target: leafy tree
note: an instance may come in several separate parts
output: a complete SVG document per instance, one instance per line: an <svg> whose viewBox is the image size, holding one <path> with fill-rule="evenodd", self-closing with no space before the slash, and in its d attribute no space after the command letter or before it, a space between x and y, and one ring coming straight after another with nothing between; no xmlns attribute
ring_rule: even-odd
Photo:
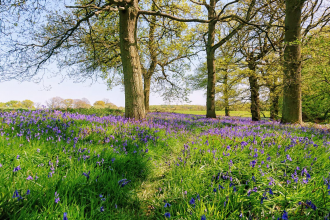
<svg viewBox="0 0 330 220"><path fill-rule="evenodd" d="M238 51L233 44L228 40L223 46L219 48L218 56L215 62L216 79L217 79L215 90L215 92L217 99L217 106L223 106L219 109L225 109L225 115L228 116L230 115L230 107L240 100L245 93L242 87L242 81L246 75L240 67L241 63L241 60L237 58L237 53ZM205 89L208 82L207 73L207 63L202 63L196 71L195 75L191 76L190 80L194 89Z"/></svg>
<svg viewBox="0 0 330 220"><path fill-rule="evenodd" d="M47 102L46 100L46 106L51 109L54 109L61 108L65 107L63 103L64 99L60 97L52 97L54 98L50 98Z"/></svg>
<svg viewBox="0 0 330 220"><path fill-rule="evenodd" d="M277 55L277 54L273 52L268 55L262 59L261 63L264 65L260 65L258 69L260 71L261 75L261 80L260 85L266 87L269 93L268 97L269 96L268 100L270 104L269 108L270 110L270 118L276 121L279 117L280 105L280 98L282 97L283 83L283 69L281 65L280 64L283 57L282 55Z"/></svg>
<svg viewBox="0 0 330 220"><path fill-rule="evenodd" d="M305 46L302 51L303 60L304 60L302 71L302 115L304 120L321 122L327 120L330 114L330 69L329 65L330 63L329 59L330 49L330 35L329 28L325 28L322 30L318 29L311 33L308 37L309 38Z"/></svg>
<svg viewBox="0 0 330 220"><path fill-rule="evenodd" d="M21 103L22 107L27 108L33 108L34 106L34 102L30 100L23 100Z"/></svg>
<svg viewBox="0 0 330 220"><path fill-rule="evenodd" d="M260 85L259 79L263 76L260 75L261 71L257 69L263 65L262 60L264 58L270 53L279 49L279 48L283 42L284 34L278 26L282 25L283 21L282 17L278 15L278 10L282 9L284 4L276 3L272 9L264 11L260 16L259 14L259 19L263 19L268 18L268 26L265 31L255 30L251 29L251 27L247 27L244 36L237 37L239 50L247 65L247 72L250 91L251 113L253 121L260 121L260 99L259 95Z"/></svg>
<svg viewBox="0 0 330 220"><path fill-rule="evenodd" d="M63 103L64 107L67 109L68 108L72 108L73 106L73 99L64 99L62 103Z"/></svg>
<svg viewBox="0 0 330 220"><path fill-rule="evenodd" d="M198 39L194 39L193 31L189 31L188 25L180 22L168 22L165 27L163 19L158 18L154 15L148 17L144 16L140 19L143 24L137 30L139 52L143 79L144 102L145 112L149 112L149 98L151 90L151 83L154 82L153 91L158 92L167 98L178 98L185 99L187 95L187 89L183 82L181 83L188 66L184 60L185 58L189 58L197 53L191 50ZM87 55L84 62L88 65L82 65L78 72L87 72L97 68L102 72L101 77L107 81L109 90L115 86L124 84L120 56L120 47L118 39L118 24L114 22L115 18L111 17L97 22L92 26L91 36L84 37L85 43L84 47ZM155 2L151 2L151 10L155 12L160 9L158 9ZM65 65L70 65L73 61L64 60ZM160 8L165 10L167 6L160 6ZM109 48L113 49L109 53Z"/></svg>
<svg viewBox="0 0 330 220"><path fill-rule="evenodd" d="M99 107L104 108L106 105L104 101L98 101L94 102L93 106L95 107Z"/></svg>
<svg viewBox="0 0 330 220"><path fill-rule="evenodd" d="M215 86L216 82L215 57L215 51L219 48L229 40L236 34L256 15L258 10L253 10L256 6L256 0L247 1L245 6L244 3L237 0L229 2L222 7L221 9L217 10L217 3L220 3L220 1L214 0L210 0L209 3L203 2L194 2L197 4L204 6L208 14L208 19L211 20L208 24L208 28L206 34L208 39L204 40L205 44L207 65L207 100L206 104L207 108L206 117L212 118L216 118L215 107ZM227 26L231 27L227 33L218 35L216 33L216 27L219 20L216 19L219 15L224 14L227 16L232 13L229 9L227 15L225 12L228 7L238 2L242 5L241 8L238 5L236 9L238 11L237 14L245 14L243 18L237 19L241 22L236 22L236 24L231 24ZM218 40L218 42L215 41Z"/></svg>
<svg viewBox="0 0 330 220"><path fill-rule="evenodd" d="M105 98L101 101L104 101L106 107L113 109L117 109L118 107L114 104L112 102L111 103L109 99Z"/></svg>
<svg viewBox="0 0 330 220"><path fill-rule="evenodd" d="M42 27L41 31L35 31L39 23L35 21L40 18L36 15L30 14L30 27L33 32L24 33L25 39L14 39L10 36L22 34L19 30L14 34L7 33L9 37L3 41L9 40L11 44L6 46L10 50L6 50L6 59L2 60L6 70L3 74L9 77L12 75L21 77L23 79L30 78L36 74L45 64L57 59L62 60L68 57L74 57L81 51L80 46L80 38L75 38L79 35L86 35L86 33L91 33L91 24L100 19L111 16L118 20L119 32L120 57L123 70L123 77L125 92L125 117L140 119L145 118L144 97L142 83L142 70L138 47L137 28L139 16L159 16L183 22L201 22L206 23L210 21L206 19L192 18L188 15L194 7L187 7L186 1L178 2L171 2L164 4L169 8L168 12L158 11L149 11L148 5L136 0L125 0L120 2L95 0L89 1L81 0L83 1L76 1L74 6L67 6L67 9L72 9L72 11L53 11L48 14L46 22L41 22ZM184 14L183 18L174 16L179 13ZM220 16L215 19L224 19ZM59 52L64 52L61 56ZM21 60L16 59L21 56ZM46 13L46 9L42 12Z"/></svg>
<svg viewBox="0 0 330 220"><path fill-rule="evenodd" d="M18 108L22 107L21 102L20 101L12 100L7 102L6 103L6 107L13 108Z"/></svg>
<svg viewBox="0 0 330 220"><path fill-rule="evenodd" d="M74 99L73 102L73 108L90 108L91 106L89 102L86 98L82 98L84 99Z"/></svg>
<svg viewBox="0 0 330 220"><path fill-rule="evenodd" d="M330 9L329 5L325 6L322 1L314 0L315 1L299 0L286 0L285 25L285 39L284 62L283 69L284 73L283 106L281 123L291 123L302 124L302 101L301 97L302 91L302 83L301 70L302 66L301 47L303 39L313 28L326 25L330 20ZM315 19L314 16L322 6L322 12ZM302 17L302 14L309 15L311 18ZM304 6L306 6L305 10L303 11ZM302 30L303 26L307 26ZM306 22L310 22L307 25Z"/></svg>

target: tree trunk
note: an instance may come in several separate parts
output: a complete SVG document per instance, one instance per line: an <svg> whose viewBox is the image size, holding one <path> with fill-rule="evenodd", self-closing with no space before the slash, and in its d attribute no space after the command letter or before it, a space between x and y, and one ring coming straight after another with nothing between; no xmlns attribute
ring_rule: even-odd
<svg viewBox="0 0 330 220"><path fill-rule="evenodd" d="M144 96L145 112L149 112L150 87L151 82L151 78L155 71L158 62L157 55L157 46L154 37L156 29L156 24L157 20L155 15L151 17L151 21L149 24L148 48L151 62L149 67L147 71L145 71L143 75L144 77ZM152 6L152 11L156 11L157 9L155 4L153 1Z"/></svg>
<svg viewBox="0 0 330 220"><path fill-rule="evenodd" d="M142 78L141 64L140 62L137 45L137 37L136 33L138 14L138 1L134 0L133 2L129 3L125 10L119 10L120 36L120 46L124 77L125 95L125 117L130 118L141 119L145 119L145 111Z"/></svg>
<svg viewBox="0 0 330 220"><path fill-rule="evenodd" d="M207 108L206 117L209 118L216 118L215 105L215 85L216 81L215 66L215 52L213 46L214 46L215 38L215 31L216 21L213 21L208 24L208 36L206 48L207 58L207 69L208 73L207 92L207 102L206 104ZM210 6L208 9L208 19L210 20L214 18L215 14L215 0L210 0Z"/></svg>
<svg viewBox="0 0 330 220"><path fill-rule="evenodd" d="M149 106L150 89L151 81L151 77L145 76L144 77L144 97L145 111L148 112L150 111Z"/></svg>
<svg viewBox="0 0 330 220"><path fill-rule="evenodd" d="M302 114L301 91L301 64L302 66L301 57L301 16L304 0L286 0L286 7L285 30L285 42L286 44L284 54L284 83L283 98L282 123L289 123L302 124Z"/></svg>
<svg viewBox="0 0 330 220"><path fill-rule="evenodd" d="M247 64L249 68L252 73L250 73L249 80L251 97L251 107L252 121L258 121L261 119L260 116L260 108L259 93L259 89L258 80L256 74L256 68L255 63L251 64Z"/></svg>
<svg viewBox="0 0 330 220"><path fill-rule="evenodd" d="M270 118L273 120L277 120L279 111L279 96L276 92L276 87L272 86L270 88L270 100L271 104L270 109Z"/></svg>
<svg viewBox="0 0 330 220"><path fill-rule="evenodd" d="M208 72L207 91L207 112L206 117L209 118L216 118L215 107L215 85L216 81L215 66L215 62L214 53L212 50L211 52L207 52L207 66Z"/></svg>
<svg viewBox="0 0 330 220"><path fill-rule="evenodd" d="M225 116L230 116L229 105L229 93L228 89L229 91L228 86L228 73L225 73L223 87L224 85L224 90L223 95L224 95L225 111Z"/></svg>

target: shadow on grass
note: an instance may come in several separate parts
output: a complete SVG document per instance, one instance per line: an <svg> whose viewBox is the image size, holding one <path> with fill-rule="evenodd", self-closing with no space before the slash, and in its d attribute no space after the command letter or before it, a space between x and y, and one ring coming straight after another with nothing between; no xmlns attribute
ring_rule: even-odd
<svg viewBox="0 0 330 220"><path fill-rule="evenodd" d="M146 214L142 208L143 204L138 200L137 193L141 186L142 181L146 179L150 170L150 166L147 157L142 154L133 153L121 154L113 153L112 147L108 150L103 150L99 156L90 154L90 158L85 160L76 158L69 159L68 155L61 155L58 165L52 177L39 174L39 180L29 182L31 193L26 195L26 189L18 192L24 199L12 198L12 192L5 192L6 196L1 196L0 207L0 219L63 219L63 213L67 212L68 219L147 219ZM55 204L55 191L58 194L59 202Z"/></svg>

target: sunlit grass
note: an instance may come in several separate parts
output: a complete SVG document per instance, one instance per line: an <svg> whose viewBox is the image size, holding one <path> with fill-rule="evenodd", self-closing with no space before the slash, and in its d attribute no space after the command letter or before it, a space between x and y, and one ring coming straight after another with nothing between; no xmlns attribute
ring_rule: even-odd
<svg viewBox="0 0 330 220"><path fill-rule="evenodd" d="M62 219L65 212L69 219L165 219L165 213L170 213L172 219L200 219L205 215L207 219L239 219L241 214L242 219L282 219L284 212L288 212L290 219L324 219L330 211L329 179L330 159L329 148L330 144L329 131L319 129L280 125L276 122L263 121L256 123L244 118L223 118L219 120L209 120L201 116L164 113L150 113L147 121L128 121L119 116L100 117L66 113L41 111L37 113L0 113L0 219ZM60 200L56 203L55 191ZM17 172L12 171L19 166ZM15 196L15 189L19 196Z"/></svg>
<svg viewBox="0 0 330 220"><path fill-rule="evenodd" d="M230 116L247 117L251 117L251 112L247 111L230 111ZM206 113L206 111L186 111L176 110L172 112L186 114L202 115L205 115ZM270 112L268 111L264 111L261 113L261 117L268 117L270 116ZM225 111L216 111L216 115L219 116L225 116Z"/></svg>

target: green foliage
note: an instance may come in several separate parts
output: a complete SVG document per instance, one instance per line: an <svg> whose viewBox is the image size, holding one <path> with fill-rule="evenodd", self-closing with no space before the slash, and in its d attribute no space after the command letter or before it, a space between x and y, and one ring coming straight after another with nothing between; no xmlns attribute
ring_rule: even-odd
<svg viewBox="0 0 330 220"><path fill-rule="evenodd" d="M324 32L317 31L312 34L307 44L303 50L303 56L306 61L304 62L303 66L302 75L303 79L302 96L302 100L303 116L305 121L323 122L330 119L330 64L329 56L330 54L330 35L327 28Z"/></svg>
<svg viewBox="0 0 330 220"><path fill-rule="evenodd" d="M216 69L216 110L222 110L226 108L233 110L246 110L248 105L245 104L240 101L242 96L244 93L244 87L242 86L244 79L246 76L246 71L239 67L240 61L235 56L235 50L232 49L232 45L228 41L223 47L219 48L219 55L215 61ZM208 81L207 67L207 63L203 62L197 69L195 74L190 76L190 82L193 89L198 90L206 90Z"/></svg>
<svg viewBox="0 0 330 220"><path fill-rule="evenodd" d="M22 105L20 101L12 100L7 102L6 103L6 107L13 108L18 108L22 107Z"/></svg>
<svg viewBox="0 0 330 220"><path fill-rule="evenodd" d="M30 100L23 100L21 103L22 107L27 108L33 108L34 106L34 102Z"/></svg>
<svg viewBox="0 0 330 220"><path fill-rule="evenodd" d="M99 107L104 108L106 104L105 103L104 101L96 101L93 105L94 107L98 106Z"/></svg>

